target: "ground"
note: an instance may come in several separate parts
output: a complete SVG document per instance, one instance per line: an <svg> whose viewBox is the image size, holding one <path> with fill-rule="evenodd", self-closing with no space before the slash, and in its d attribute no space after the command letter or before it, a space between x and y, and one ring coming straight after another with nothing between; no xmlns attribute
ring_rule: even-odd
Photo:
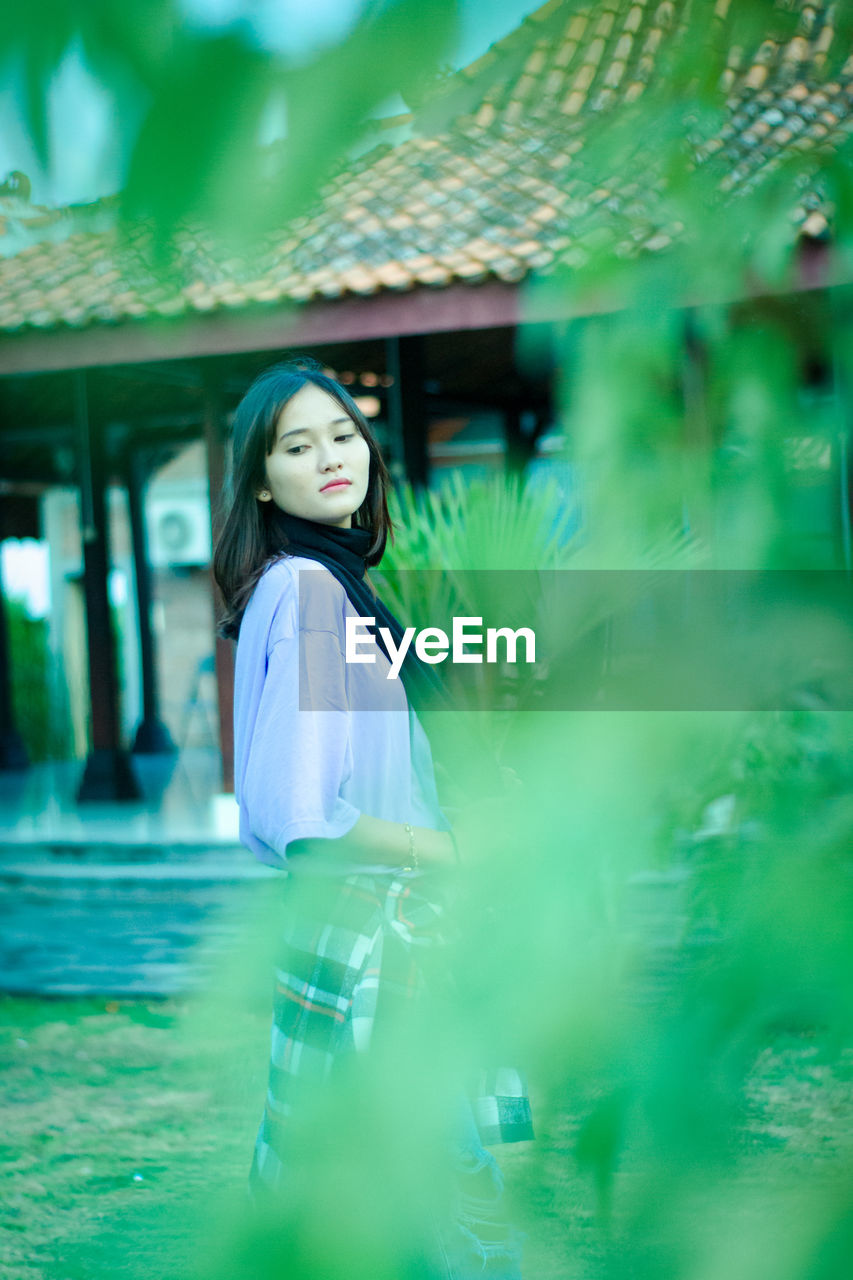
<svg viewBox="0 0 853 1280"><path fill-rule="evenodd" d="M138 1280L162 1280L187 1274L198 1239L192 1228L192 1205L214 1206L241 1199L265 1086L268 1019L263 1005L218 1021L193 1001L33 1000L0 998L0 1102L5 1123L0 1160L0 1277L4 1280L84 1280L124 1274ZM748 1084L737 1178L745 1193L766 1186L768 1150L778 1154L778 1185L795 1186L801 1171L825 1168L829 1179L849 1156L853 1101L848 1058L828 1063L808 1036L786 1035L760 1055ZM578 1118L567 1114L541 1131L537 1143L496 1149L514 1203L533 1210L535 1226L529 1240L527 1274L534 1280L554 1280L603 1272L606 1247L594 1186L571 1153ZM757 1208L743 1201L743 1220ZM633 1177L629 1160L620 1178Z"/></svg>

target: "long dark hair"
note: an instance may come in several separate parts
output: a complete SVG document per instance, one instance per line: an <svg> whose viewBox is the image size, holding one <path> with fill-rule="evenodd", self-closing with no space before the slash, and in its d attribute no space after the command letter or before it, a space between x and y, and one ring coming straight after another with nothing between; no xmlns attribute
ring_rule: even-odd
<svg viewBox="0 0 853 1280"><path fill-rule="evenodd" d="M342 408L366 440L370 453L368 486L364 502L353 515L353 526L369 529L373 536L366 559L369 567L380 562L392 529L386 498L391 479L370 426L347 391L310 358L298 358L271 366L256 378L237 407L233 424L231 463L213 558L213 574L222 594L225 609L219 625L220 634L236 640L245 606L267 564L286 550L270 527L271 503L261 502L255 495L266 486L265 460L273 448L279 416L290 399L309 382L328 393Z"/></svg>

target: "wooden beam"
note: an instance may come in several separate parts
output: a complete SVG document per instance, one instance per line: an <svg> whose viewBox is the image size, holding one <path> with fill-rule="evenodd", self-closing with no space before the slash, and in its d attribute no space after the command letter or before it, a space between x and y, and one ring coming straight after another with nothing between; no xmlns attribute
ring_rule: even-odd
<svg viewBox="0 0 853 1280"><path fill-rule="evenodd" d="M337 299L297 304L287 302L228 309L203 317L194 312L179 320L148 319L116 324L91 324L78 330L67 326L51 329L0 333L0 375L77 369L259 351L281 352L286 349L428 333L453 332L547 322L623 310L626 301L613 293L590 296L579 302L553 282L548 289L529 289L527 281L517 284L491 280L476 285L457 283L442 287L417 286L402 292L385 291L366 297L347 295ZM812 286L800 276L777 289L761 288L707 298L685 297L672 304L685 308L710 303L721 304L747 297L775 296L808 291ZM853 271L835 266L824 287L843 288L853 286Z"/></svg>
<svg viewBox="0 0 853 1280"><path fill-rule="evenodd" d="M418 288L398 293L384 292L366 298L349 296L333 301L308 303L300 307L287 303L230 310L168 322L153 320L115 325L91 325L77 331L67 328L0 336L0 375L138 363L254 351L280 352L285 349L419 333L487 328L517 324L519 316L519 287L494 281L475 286L458 284L438 289Z"/></svg>

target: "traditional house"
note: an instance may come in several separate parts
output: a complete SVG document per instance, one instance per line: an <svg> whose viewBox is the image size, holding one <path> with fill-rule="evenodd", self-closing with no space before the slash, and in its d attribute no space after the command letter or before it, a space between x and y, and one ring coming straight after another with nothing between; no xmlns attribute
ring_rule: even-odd
<svg viewBox="0 0 853 1280"><path fill-rule="evenodd" d="M92 738L80 798L135 794L120 717L120 680L110 619L107 487L117 484L127 493L128 554L135 581L141 722L135 732L135 751L170 747L159 704L144 496L147 478L196 441L214 501L222 480L229 413L255 372L285 352L309 349L366 398L396 476L426 484L431 466L477 460L485 447L521 467L540 450L552 424L549 333L580 311L559 289L530 296L526 282L582 268L603 225L610 227L615 253L653 253L670 245L682 231L644 197L642 174L629 169L605 183L586 157L602 123L661 84L686 11L684 0L607 0L584 7L550 0L478 61L450 77L415 112L375 124L373 138L328 181L318 201L263 245L250 263L228 259L201 228L187 228L177 237L179 269L160 276L147 264L144 225L123 239L116 225L116 199L64 209L32 208L20 175L8 179L0 211L0 474L4 537L38 534L46 517L62 522L51 494L77 489ZM695 168L721 164L732 199L773 171L791 151L819 154L842 146L853 120L853 57L825 74L834 50L833 5L800 3L795 29L730 48L723 73L725 112L695 146ZM819 189L807 189L791 212L791 236L811 246L790 289L814 290L843 282L824 252L832 211ZM7 646L0 642L0 758L8 768L23 763L11 709ZM215 662L225 786L230 786L230 648L218 641ZM519 333L539 325L536 361L519 357ZM210 539L196 529L197 550L184 568L205 564ZM195 676L214 644L211 608ZM717 18L724 32L729 0L719 0Z"/></svg>

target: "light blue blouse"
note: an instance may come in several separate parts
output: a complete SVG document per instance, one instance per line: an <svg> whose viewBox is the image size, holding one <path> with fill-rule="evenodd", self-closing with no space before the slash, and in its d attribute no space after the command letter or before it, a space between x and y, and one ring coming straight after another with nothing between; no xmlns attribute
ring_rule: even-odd
<svg viewBox="0 0 853 1280"><path fill-rule="evenodd" d="M298 839L343 836L363 813L382 819L440 830L450 830L450 823L438 804L430 744L399 679L388 679L389 660L374 640L361 638L358 651L376 654L374 663L345 663L346 618L359 616L342 586L324 565L302 556L285 556L273 562L261 576L243 616L236 653L234 703L235 795L240 809L240 839L263 862L280 868L288 865L287 846ZM389 865L335 862L334 873L388 873ZM311 870L326 870L317 858Z"/></svg>

